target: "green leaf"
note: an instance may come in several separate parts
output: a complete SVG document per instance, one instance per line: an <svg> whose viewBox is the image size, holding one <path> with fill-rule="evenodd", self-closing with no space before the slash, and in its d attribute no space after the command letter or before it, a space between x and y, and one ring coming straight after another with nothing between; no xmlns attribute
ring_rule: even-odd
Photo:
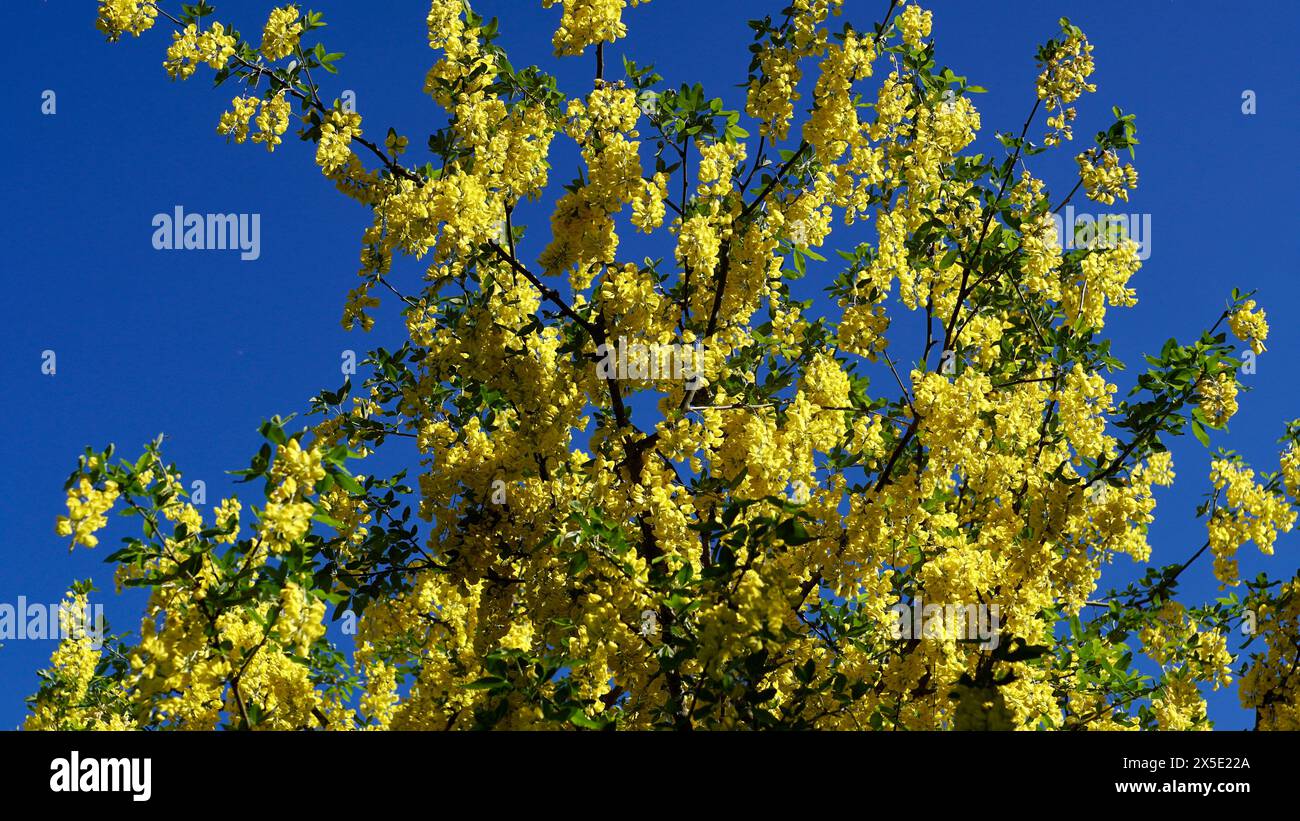
<svg viewBox="0 0 1300 821"><path fill-rule="evenodd" d="M352 476L341 470L334 473L333 475L337 484L353 495L362 495L364 491L361 485Z"/></svg>
<svg viewBox="0 0 1300 821"><path fill-rule="evenodd" d="M607 727L607 723L592 719L581 711L575 710L573 714L570 716L569 721L576 726L581 728L595 730L602 730Z"/></svg>
<svg viewBox="0 0 1300 821"><path fill-rule="evenodd" d="M786 544L792 546L802 545L814 541L802 523L796 519L789 519L781 523L776 529L776 536Z"/></svg>
<svg viewBox="0 0 1300 821"><path fill-rule="evenodd" d="M501 678L488 676L481 678L463 686L469 690L494 690L508 687L510 683L506 680Z"/></svg>
<svg viewBox="0 0 1300 821"><path fill-rule="evenodd" d="M1208 448L1210 444L1208 433L1204 425L1197 419L1193 417L1191 421L1192 426L1192 430L1195 436L1202 445Z"/></svg>

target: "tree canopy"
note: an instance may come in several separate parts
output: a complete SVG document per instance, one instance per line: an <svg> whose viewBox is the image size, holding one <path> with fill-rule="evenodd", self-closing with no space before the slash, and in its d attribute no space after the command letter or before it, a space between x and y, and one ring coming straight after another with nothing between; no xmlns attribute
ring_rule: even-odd
<svg viewBox="0 0 1300 821"><path fill-rule="evenodd" d="M994 156L975 152L980 88L937 61L931 13L912 2L882 2L877 20L847 20L840 0L798 0L750 23L753 45L743 112L696 84L665 81L647 61L607 65L605 46L627 36L639 0L556 0L555 59L591 61L591 85L566 91L542 66L513 67L497 36L511 20L484 19L462 0L433 0L427 20L432 62L423 87L446 117L428 136L375 127L326 84L343 63L323 42L323 16L292 5L272 10L259 37L247 39L205 2L173 9L153 0L101 0L96 23L110 41L170 28L165 73L186 80L204 67L237 93L216 129L229 140L293 152L282 140L293 124L325 177L373 217L361 231L359 279L346 298L343 324L397 341L369 352L358 379L319 393L302 418L266 421L263 446L240 473L248 493L200 511L158 441L133 460L88 448L70 479L58 533L93 549L112 509L140 520L112 556L119 584L150 591L139 629L96 648L84 634L63 642L32 701L28 728L490 728L1187 729L1209 724L1200 687L1236 685L1261 728L1296 728L1298 577L1240 579L1234 555L1249 541L1266 553L1293 524L1300 485L1300 424L1284 425L1279 470L1257 473L1232 451L1217 451L1207 489L1205 545L1117 590L1104 586L1103 571L1117 555L1149 564L1155 488L1175 481L1168 440L1223 428L1237 409L1238 369L1263 351L1269 327L1251 294L1233 290L1206 328L1147 357L1130 395L1119 397L1105 318L1136 303L1137 244L1121 231L1090 230L1062 242L1061 210L1083 198L1111 206L1136 186L1136 117L1117 108L1088 146L1073 133L1078 98L1094 92L1092 44L1068 19L1037 51L1036 93ZM1208 603L1181 600L1179 578L1205 555L1226 594ZM410 471L373 476L365 461L393 439L416 451ZM791 293L812 262L835 269L822 311ZM561 189L547 160L562 141L577 146L583 168ZM1071 190L1051 192L1041 177L1052 162L1078 168ZM550 225L522 225L516 207L549 198ZM375 325L380 299L400 300L405 327ZM419 282L392 275L395 256L428 264ZM336 620L355 625L353 649L327 635ZM1230 649L1229 634L1245 626L1254 634L1246 650ZM634 260L623 246L649 242L662 254Z"/></svg>

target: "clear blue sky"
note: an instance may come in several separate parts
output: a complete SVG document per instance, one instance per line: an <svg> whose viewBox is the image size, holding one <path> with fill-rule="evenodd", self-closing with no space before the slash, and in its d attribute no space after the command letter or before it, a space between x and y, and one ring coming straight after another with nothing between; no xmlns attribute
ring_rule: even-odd
<svg viewBox="0 0 1300 821"><path fill-rule="evenodd" d="M260 442L255 428L267 415L304 410L309 396L340 384L340 352L400 344L401 328L383 320L369 336L345 333L338 323L344 294L353 286L365 210L336 193L292 134L273 156L257 145L227 145L213 130L234 88L212 89L206 67L187 83L171 83L160 66L170 37L165 25L112 46L94 29L92 4L5 0L0 17L13 36L4 50L2 154L8 159L0 225L8 309L0 330L7 444L0 486L0 602L57 602L73 578L95 577L116 628L136 625L143 596L112 596L111 568L101 563L123 531L111 530L98 550L69 553L52 526L62 508L62 485L83 446L115 442L125 455L164 431L169 454L191 478L205 479L210 504L232 488L225 471L242 467ZM1285 421L1298 416L1293 365L1300 353L1296 218L1299 6L1286 0L1227 6L1205 0L1046 0L981 3L934 0L938 60L990 90L977 98L988 144L994 131L1018 128L1032 102L1035 45L1054 35L1062 14L1084 28L1096 46L1098 93L1081 102L1076 146L1105 126L1111 104L1138 115L1140 185L1126 211L1153 215L1152 256L1134 280L1141 302L1134 310L1113 312L1108 327L1120 357L1133 363L1173 334L1186 340L1215 318L1230 287L1258 288L1273 331L1230 436L1214 436L1268 471L1276 468L1276 443ZM326 98L353 89L369 136L381 139L388 124L411 136L416 159L438 111L420 89L431 60L424 27L425 1L311 3L331 25L320 33L330 50L346 52L339 76L320 75ZM614 49L651 63L673 84L707 77L706 91L742 109L750 16L779 12L784 0L656 0L629 13L631 37ZM241 262L235 253L154 251L151 218L180 204L191 212L261 213L261 259ZM1174 448L1179 484L1159 495L1153 563L1179 562L1203 542L1204 526L1192 514L1207 487L1208 457L1193 440ZM534 0L479 0L478 11L505 15L502 40L515 65L554 64L548 43L559 14ZM54 643L13 640L0 649L0 727L16 726ZM1242 575L1295 573L1300 542L1296 533L1281 538L1272 560L1243 549ZM224 0L217 14L257 41L270 1ZM1234 687L1210 698L1221 727L1246 726ZM591 61L567 59L557 73L573 94L589 85ZM880 17L887 3L846 0L852 19L864 29ZM1205 565L1185 585L1189 601L1207 599L1216 588ZM1034 168L1060 187L1073 170L1062 154L1052 171ZM1247 88L1257 93L1258 114L1243 116L1240 97ZM57 352L58 375L41 375L41 353ZM42 92L57 93L57 114L41 114ZM560 164L552 178L566 182L574 169ZM812 268L810 282L826 281L832 272ZM414 283L413 265L395 276Z"/></svg>

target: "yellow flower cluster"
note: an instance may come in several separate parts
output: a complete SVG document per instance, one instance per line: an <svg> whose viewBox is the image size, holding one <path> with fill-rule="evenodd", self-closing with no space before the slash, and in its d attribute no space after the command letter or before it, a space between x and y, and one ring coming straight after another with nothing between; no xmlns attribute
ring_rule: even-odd
<svg viewBox="0 0 1300 821"><path fill-rule="evenodd" d="M1208 729L1206 722L1206 704L1197 687L1196 682L1190 674L1179 672L1167 676L1163 681L1159 693L1152 698L1152 711L1159 729L1167 731L1183 731L1197 728Z"/></svg>
<svg viewBox="0 0 1300 821"><path fill-rule="evenodd" d="M1095 459L1108 450L1113 443L1112 439L1104 435L1107 415L1112 409L1111 397L1118 388L1110 383L1099 373L1090 373L1080 364L1076 364L1066 375L1063 388L1056 395L1062 425L1078 459Z"/></svg>
<svg viewBox="0 0 1300 821"><path fill-rule="evenodd" d="M361 286L350 290L346 299L341 323L344 329L351 330L359 325L364 331L369 331L374 327L374 318L365 312L369 309L378 307L380 303L379 299L371 295L367 286Z"/></svg>
<svg viewBox="0 0 1300 821"><path fill-rule="evenodd" d="M1096 92L1096 85L1087 81L1094 71L1093 47L1078 30L1070 30L1064 41L1057 43L1041 66L1036 85L1039 99L1045 101L1047 110L1050 114L1047 121L1050 130L1044 139L1047 145L1057 145L1062 140L1072 140L1072 130L1070 123L1076 118L1076 109L1068 104L1078 99L1084 92Z"/></svg>
<svg viewBox="0 0 1300 821"><path fill-rule="evenodd" d="M213 70L222 70L235 52L236 39L226 31L221 23L214 23L210 29L200 32L195 24L191 23L183 31L173 32L173 42L168 49L164 67L172 79L188 79L195 71L199 63L206 62Z"/></svg>
<svg viewBox="0 0 1300 821"><path fill-rule="evenodd" d="M1235 377L1227 372L1211 376L1207 375L1198 382L1196 391L1198 404L1208 422L1214 427L1220 427L1228 422L1238 409L1237 395L1238 387Z"/></svg>
<svg viewBox="0 0 1300 821"><path fill-rule="evenodd" d="M847 407L849 402L850 384L849 378L835 358L819 352L810 362L801 379L800 388L814 406L830 409L835 408L842 409Z"/></svg>
<svg viewBox="0 0 1300 821"><path fill-rule="evenodd" d="M646 181L644 188L632 201L631 223L644 233L650 233L662 226L666 216L666 208L665 201L668 196L668 175L658 171L651 179Z"/></svg>
<svg viewBox="0 0 1300 821"><path fill-rule="evenodd" d="M1039 99L1048 101L1049 109L1053 108L1053 101L1070 104L1086 92L1096 92L1096 87L1087 81L1094 71L1093 47L1081 33L1070 32L1064 41L1055 48L1043 65L1037 80L1037 92Z"/></svg>
<svg viewBox="0 0 1300 821"><path fill-rule="evenodd" d="M952 482L952 469L966 464L973 453L984 447L980 442L982 425L978 416L991 409L991 384L987 376L973 369L962 370L955 378L933 371L925 373L912 372L915 412L920 415L924 439L930 446L930 460L935 464L934 476L927 479L943 486Z"/></svg>
<svg viewBox="0 0 1300 821"><path fill-rule="evenodd" d="M857 115L857 105L852 92L852 83L871 76L873 62L876 56L874 40L861 38L853 32L848 32L842 44L831 45L821 65L821 71L814 93L816 104L803 128L803 138L816 148L818 158L827 163L836 162L850 146L859 154L865 150L866 142Z"/></svg>
<svg viewBox="0 0 1300 821"><path fill-rule="evenodd" d="M887 347L888 341L885 334L889 326L889 319L882 304L873 305L863 303L845 305L837 333L841 349L867 358L872 361Z"/></svg>
<svg viewBox="0 0 1300 821"><path fill-rule="evenodd" d="M732 193L734 186L733 175L737 166L746 160L746 149L743 143L732 143L722 142L696 143L701 157L697 166L697 176L699 184L698 193L701 198L723 198Z"/></svg>
<svg viewBox="0 0 1300 821"><path fill-rule="evenodd" d="M315 506L305 499L325 475L321 452L316 447L305 451L296 439L291 439L278 450L269 475L279 484L271 491L261 517L262 534L272 552L281 552L306 535L311 526L311 519L315 512Z"/></svg>
<svg viewBox="0 0 1300 821"><path fill-rule="evenodd" d="M656 290L657 282L651 273L629 263L620 267L607 267L596 296L596 300L609 325L611 335L632 340L647 338L653 341L670 339L672 332L671 315L664 312L664 301Z"/></svg>
<svg viewBox="0 0 1300 821"><path fill-rule="evenodd" d="M869 136L874 140L884 139L894 127L898 126L906 119L911 96L909 87L897 71L893 71L885 78L877 92L876 108L876 119L869 128Z"/></svg>
<svg viewBox="0 0 1300 821"><path fill-rule="evenodd" d="M1053 301L1059 300L1061 296L1059 276L1062 254L1060 239L1055 223L1050 214L1045 213L1023 224L1022 247L1024 254L1023 271L1025 288L1034 296Z"/></svg>
<svg viewBox="0 0 1300 821"><path fill-rule="evenodd" d="M67 516L59 516L56 522L56 533L61 536L71 536L73 546L79 544L92 548L98 544L98 538L93 534L107 526L106 514L120 496L117 482L110 480L105 482L103 489L95 488L87 477L83 476L67 493L66 504L69 512Z"/></svg>
<svg viewBox="0 0 1300 821"><path fill-rule="evenodd" d="M1218 630L1201 631L1198 625L1191 625L1191 632L1196 638L1196 644L1192 653L1192 659L1198 671L1198 677L1212 682L1213 689L1230 684L1232 680L1232 665L1235 659L1228 649L1226 637Z"/></svg>
<svg viewBox="0 0 1300 821"><path fill-rule="evenodd" d="M482 94L496 76L495 61L482 51L479 28L470 27L463 18L464 4L461 0L434 0L426 20L428 27L428 41L431 48L445 52L444 59L437 62L426 75L425 90L441 105L449 109L461 108L468 102L482 104L485 100ZM474 123L478 123L477 106L458 112ZM462 87L459 99L455 99L447 92L458 86Z"/></svg>
<svg viewBox="0 0 1300 821"><path fill-rule="evenodd" d="M336 108L328 113L326 120L320 125L320 138L317 146L316 161L326 175L330 175L347 165L352 154L350 147L352 139L362 134L361 126L361 115Z"/></svg>
<svg viewBox="0 0 1300 821"><path fill-rule="evenodd" d="M324 602L291 581L282 588L277 598L212 615L205 600L225 571L215 562L198 534L205 528L196 507L185 502L180 476L169 469L156 479L153 468L138 473L132 488L153 488L154 497L162 499L159 519L175 524L172 536L161 536L161 552L142 568L121 564L118 579L139 578L146 569L174 579L154 587L140 629L140 642L128 652L129 670L123 679L86 687L91 681L99 654L82 633L72 632L53 656L54 691L42 690L29 728L129 729L137 723L193 729L215 729L224 715L237 722L258 720L250 705L261 710L258 726L273 729L300 729L340 715L341 706L316 692L308 667L297 660L310 654L312 645L324 635ZM291 500L289 493L303 494L323 475L317 450L304 451L294 441L283 446L270 474L281 484L271 493L274 500ZM229 498L218 505L214 517L217 527L237 531L240 503ZM277 539L289 525L269 523L263 517L263 539ZM260 546L243 561L246 568L266 559L269 553ZM233 532L215 537L218 543L232 543L238 536ZM76 607L84 607L84 597L76 598ZM91 470L98 466L98 458L89 460Z"/></svg>
<svg viewBox="0 0 1300 821"><path fill-rule="evenodd" d="M1202 630L1201 625L1189 615L1185 607L1176 601L1167 600L1155 614L1155 618L1138 632L1144 653L1161 666L1190 676L1197 680L1210 682L1215 690L1231 684L1233 655L1227 649L1226 637L1217 629Z"/></svg>
<svg viewBox="0 0 1300 821"><path fill-rule="evenodd" d="M1139 463L1131 472L1127 481L1117 488L1106 484L1095 484L1083 490L1091 502L1078 511L1086 520L1091 534L1098 542L1116 553L1126 554L1141 562L1149 560L1152 549L1146 538L1147 529L1154 520L1155 501L1152 492L1152 486L1172 484L1174 477L1171 456L1166 452L1150 455L1146 463ZM1112 456L1112 449L1108 448L1107 457Z"/></svg>
<svg viewBox="0 0 1300 821"><path fill-rule="evenodd" d="M281 499L311 492L317 482L325 477L325 472L322 462L322 455L316 447L305 451L296 439L290 439L279 451L271 470L271 477L281 483L271 497Z"/></svg>
<svg viewBox="0 0 1300 821"><path fill-rule="evenodd" d="M498 73L497 55L484 48L479 28L468 25L462 0L433 0L427 19L429 46L445 53L427 73L424 88L448 113L458 145L471 160L451 160L435 178L420 180L404 174L377 185L371 180L358 179L354 196L376 208L376 223L368 230L361 276L382 273L394 249L419 257L433 248L436 266L455 254L470 255L487 240L503 242L502 218L519 198L538 196L548 183L547 157L557 123L544 105L531 101L510 106L492 90ZM375 301L365 286L351 292L344 322L368 328L372 322L364 313ZM349 157L348 166L337 171L343 180L362 176L361 162ZM343 157L336 134L332 135L323 151ZM394 136L387 149L396 156L405 146L402 138Z"/></svg>
<svg viewBox="0 0 1300 821"><path fill-rule="evenodd" d="M825 24L830 16L841 13L842 0L794 0L789 9L791 30L788 41L775 41L762 46L758 54L758 73L749 84L746 108L747 114L759 121L759 133L774 141L782 141L787 137L794 112L794 103L802 97L796 89L803 75L799 65L800 58L822 55L827 50L828 32Z"/></svg>
<svg viewBox="0 0 1300 821"><path fill-rule="evenodd" d="M374 722L371 726L377 729L386 729L391 726L399 699L397 692L396 669L380 660L373 660L362 667L366 677L366 686L360 700L361 714Z"/></svg>
<svg viewBox="0 0 1300 821"><path fill-rule="evenodd" d="M1114 204L1116 198L1128 201L1128 191L1137 186L1138 173L1130 163L1120 167L1118 157L1114 151L1098 152L1096 148L1085 151L1076 157L1081 180L1089 198L1109 205Z"/></svg>
<svg viewBox="0 0 1300 821"><path fill-rule="evenodd" d="M572 56L581 54L587 46L603 42L612 43L628 34L621 16L626 6L635 7L650 0L542 0L543 7L550 8L558 2L562 3L563 11L559 27L553 36L553 45L557 56Z"/></svg>
<svg viewBox="0 0 1300 821"><path fill-rule="evenodd" d="M1216 577L1224 586L1236 586L1239 582L1237 563L1234 557L1238 549L1248 541L1254 541L1263 554L1271 555L1278 532L1289 532L1295 523L1296 513L1285 499L1257 482L1254 471L1244 465L1225 459L1217 459L1212 462L1210 480L1223 497L1223 504L1216 507L1208 523L1209 545L1215 558L1214 567Z"/></svg>
<svg viewBox="0 0 1300 821"><path fill-rule="evenodd" d="M385 146L390 155L394 157L398 157L405 153L409 144L409 139L394 132L390 132L385 139Z"/></svg>
<svg viewBox="0 0 1300 821"><path fill-rule="evenodd" d="M1287 493L1293 500L1300 499L1300 450L1292 443L1280 457L1280 465L1283 483Z"/></svg>
<svg viewBox="0 0 1300 821"><path fill-rule="evenodd" d="M1113 248L1096 248L1080 261L1080 279L1066 285L1063 301L1067 317L1073 322L1080 318L1087 327L1100 328L1104 325L1107 305L1129 307L1137 303L1136 292L1126 284L1141 266L1136 243L1125 237Z"/></svg>
<svg viewBox="0 0 1300 821"><path fill-rule="evenodd" d="M1077 113L1075 107L1066 107L1054 114L1049 115L1046 122L1051 131L1044 136L1044 143L1048 146L1058 145L1062 140L1071 141L1073 136L1071 123L1075 120Z"/></svg>
<svg viewBox="0 0 1300 821"><path fill-rule="evenodd" d="M129 33L137 36L154 25L158 11L155 0L100 0L96 26L111 41L117 41L123 33Z"/></svg>
<svg viewBox="0 0 1300 821"><path fill-rule="evenodd" d="M216 536L214 540L220 543L232 544L238 540L240 525L240 516L242 505L237 499L229 498L221 501L214 512L214 520L217 527L224 530L229 530L228 534Z"/></svg>
<svg viewBox="0 0 1300 821"><path fill-rule="evenodd" d="M1175 476L1173 471L1172 456L1168 451L1164 451L1150 455L1142 470L1143 477L1155 485L1164 486L1172 486Z"/></svg>
<svg viewBox="0 0 1300 821"><path fill-rule="evenodd" d="M26 730L99 730L118 731L134 729L135 725L125 708L128 694L120 682L92 690L101 651L95 647L97 637L92 636L85 621L89 603L86 594L70 592L60 606L59 619L61 640L45 673L50 678L51 686L36 696L24 725Z"/></svg>
<svg viewBox="0 0 1300 821"><path fill-rule="evenodd" d="M830 16L838 16L842 13L843 0L793 0L789 8L793 30L794 50L801 56L820 54L828 41L828 32L825 26Z"/></svg>
<svg viewBox="0 0 1300 821"><path fill-rule="evenodd" d="M291 5L273 9L264 28L260 50L268 60L277 60L292 54L298 48L300 36L303 30L303 24L299 18L299 12L296 5Z"/></svg>
<svg viewBox="0 0 1300 821"><path fill-rule="evenodd" d="M830 355L819 353L811 361L799 381L798 390L790 408L786 425L787 431L795 436L806 436L816 451L828 452L843 440L848 430L846 426L846 411L849 407L851 385L849 377L839 362ZM792 462L793 472L797 477L811 474L812 461L800 452Z"/></svg>
<svg viewBox="0 0 1300 821"><path fill-rule="evenodd" d="M695 215L686 220L680 229L676 251L676 256L679 263L693 271L708 275L713 274L719 262L720 238L706 215Z"/></svg>
<svg viewBox="0 0 1300 821"><path fill-rule="evenodd" d="M282 142L282 136L288 128L291 107L283 91L264 102L261 109L256 118L256 123L259 130L253 137L253 141L265 143L268 151L273 152L275 147Z"/></svg>
<svg viewBox="0 0 1300 821"><path fill-rule="evenodd" d="M260 100L255 97L242 96L232 99L232 110L223 113L218 124L217 132L224 135L238 143L242 143L247 139L250 128L249 123L259 106Z"/></svg>
<svg viewBox="0 0 1300 821"><path fill-rule="evenodd" d="M240 722L250 702L265 711L260 728L286 730L317 726L315 712L324 706L322 697L314 690L308 668L289 656L302 654L325 629L320 619L325 609L320 601L305 602L298 587L290 582L282 592L277 607L258 605L255 619L246 612L227 611L216 618L217 636L203 642L203 628L206 623L191 601L179 595L156 603L168 607L166 624L160 633L147 621L141 626L145 639L131 661L140 670L142 691L177 691L178 695L158 698L163 719L185 727L214 726L220 710ZM226 684L238 670L238 684Z"/></svg>
<svg viewBox="0 0 1300 821"><path fill-rule="evenodd" d="M578 100L570 101L566 132L577 141L588 170L587 184L560 198L551 219L552 241L539 258L546 271L558 272L577 265L577 284L588 275L590 264L612 264L619 245L612 217L626 205L640 202L643 216L652 203L640 162L637 124L641 114L634 91L619 84L598 84L584 103Z"/></svg>
<svg viewBox="0 0 1300 821"><path fill-rule="evenodd" d="M356 497L337 487L319 497L320 507L327 516L338 523L333 529L344 541L342 547L345 551L351 546L363 542L369 534L368 524L372 521L372 516L364 502L363 497Z"/></svg>
<svg viewBox="0 0 1300 821"><path fill-rule="evenodd" d="M465 0L431 0L429 12L426 16L426 29L430 48L436 50L445 48L449 45L453 45L465 35L466 26L463 16Z"/></svg>
<svg viewBox="0 0 1300 821"><path fill-rule="evenodd" d="M950 693L956 704L951 726L954 730L965 731L1003 731L1016 729L1017 724L1012 711L1008 706L1002 689L996 687L978 688L972 685L961 684Z"/></svg>
<svg viewBox="0 0 1300 821"><path fill-rule="evenodd" d="M305 536L310 529L314 507L310 502L292 501L276 502L267 502L261 517L261 532L272 552L281 552L288 549L292 544Z"/></svg>
<svg viewBox="0 0 1300 821"><path fill-rule="evenodd" d="M282 645L300 657L306 656L310 648L327 631L323 621L326 603L312 596L297 584L289 581L279 592L280 613L275 623L275 632Z"/></svg>
<svg viewBox="0 0 1300 821"><path fill-rule="evenodd" d="M932 24L932 11L924 10L912 3L904 9L898 20L898 26L905 44L914 49L921 48L923 38L930 36Z"/></svg>
<svg viewBox="0 0 1300 821"><path fill-rule="evenodd" d="M1276 598L1261 603L1256 610L1256 631L1264 639L1265 651L1255 653L1240 682L1239 694L1242 707L1257 711L1257 728L1263 730L1300 730L1300 701L1296 696L1295 674L1300 664L1300 642L1297 627L1300 623L1300 574L1281 585Z"/></svg>
<svg viewBox="0 0 1300 821"><path fill-rule="evenodd" d="M1269 330L1264 310L1256 310L1256 302L1252 299L1245 302L1235 310L1229 318L1229 324L1232 331L1238 339L1249 344L1254 353L1259 354L1266 350L1264 342L1267 338Z"/></svg>
<svg viewBox="0 0 1300 821"><path fill-rule="evenodd" d="M790 49L768 46L760 55L760 77L749 85L746 110L749 115L760 122L759 133L775 141L784 140L788 134L794 111L794 104L801 96L796 88L802 76L798 63L798 56Z"/></svg>

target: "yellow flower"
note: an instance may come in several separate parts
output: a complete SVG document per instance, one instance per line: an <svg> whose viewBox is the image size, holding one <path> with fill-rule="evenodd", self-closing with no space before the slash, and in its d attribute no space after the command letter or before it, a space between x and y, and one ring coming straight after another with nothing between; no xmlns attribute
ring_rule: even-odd
<svg viewBox="0 0 1300 821"><path fill-rule="evenodd" d="M718 256L720 248L720 239L708 218L702 215L691 216L681 227L677 249L677 257L681 264L700 274L712 274L718 263Z"/></svg>
<svg viewBox="0 0 1300 821"><path fill-rule="evenodd" d="M802 389L812 404L824 408L837 408L842 409L848 406L851 386L849 378L840 365L833 357L819 353L813 359L804 373L801 384Z"/></svg>
<svg viewBox="0 0 1300 821"><path fill-rule="evenodd" d="M794 110L794 102L801 98L796 89L802 75L797 63L797 56L792 50L775 46L767 46L759 55L760 75L750 84L746 109L749 115L760 121L760 134L776 141L784 140L788 133Z"/></svg>
<svg viewBox="0 0 1300 821"><path fill-rule="evenodd" d="M232 139L237 143L242 143L247 139L249 132L249 122L258 108L260 101L257 97L242 96L232 99L232 110L222 114L217 130L219 134L227 135L228 140Z"/></svg>
<svg viewBox="0 0 1300 821"><path fill-rule="evenodd" d="M325 121L321 124L319 141L317 146L316 161L325 174L334 174L347 164L352 153L350 147L352 139L364 133L360 130L361 116L356 113L336 109L329 112Z"/></svg>
<svg viewBox="0 0 1300 821"><path fill-rule="evenodd" d="M898 24L904 43L917 50L921 47L921 39L930 36L932 23L932 12L925 10L914 4L907 6L899 17Z"/></svg>
<svg viewBox="0 0 1300 821"><path fill-rule="evenodd" d="M1112 408L1111 396L1118 388L1108 383L1102 375L1088 372L1081 364L1076 364L1064 379L1064 388L1057 393L1061 423L1066 435L1079 457L1086 459L1096 459L1109 446L1109 440L1104 435L1107 414Z"/></svg>
<svg viewBox="0 0 1300 821"><path fill-rule="evenodd" d="M1130 163L1121 167L1114 151L1100 152L1096 149L1089 149L1075 158L1079 167L1081 180L1089 198L1110 205L1118 198L1127 202L1129 190L1137 187L1138 173Z"/></svg>
<svg viewBox="0 0 1300 821"><path fill-rule="evenodd" d="M285 7L272 9L264 29L260 51L270 60L277 60L292 54L298 46L300 36L303 30L303 25L299 18L298 6L290 5Z"/></svg>
<svg viewBox="0 0 1300 821"><path fill-rule="evenodd" d="M100 0L96 25L99 30L104 33L109 41L117 41L123 33L129 33L137 36L153 26L158 12L155 0Z"/></svg>
<svg viewBox="0 0 1300 821"><path fill-rule="evenodd" d="M119 497L119 487L115 481L106 481L102 489L95 488L84 475L74 486L67 491L66 505L69 512L67 517L60 516L56 522L56 533L61 536L71 536L73 546L80 544L93 549L98 543L98 538L93 534L107 526L106 514Z"/></svg>
<svg viewBox="0 0 1300 821"><path fill-rule="evenodd" d="M223 25L217 22L207 31L199 32L196 25L191 23L182 31L173 33L173 42L168 49L164 67L172 79L186 79L192 75L200 62L205 62L215 70L222 70L235 53L236 39L225 32Z"/></svg>
<svg viewBox="0 0 1300 821"><path fill-rule="evenodd" d="M404 153L407 149L409 142L408 138L398 135L394 132L390 132L386 137L385 141L385 145L390 154L395 157L399 156Z"/></svg>
<svg viewBox="0 0 1300 821"><path fill-rule="evenodd" d="M1084 92L1096 92L1096 86L1087 81L1094 71L1093 47L1076 27L1066 26L1066 39L1052 42L1044 49L1045 56L1039 58L1040 71L1036 85L1039 99L1044 101L1049 115L1047 122L1050 130L1043 141L1050 146L1072 138L1071 122L1076 118L1076 109L1068 104L1078 99Z"/></svg>
<svg viewBox="0 0 1300 821"><path fill-rule="evenodd" d="M1198 402L1208 422L1214 427L1222 427L1238 410L1237 398L1238 387L1234 377L1228 373L1220 373L1214 376L1202 378L1197 387Z"/></svg>
<svg viewBox="0 0 1300 821"><path fill-rule="evenodd" d="M1271 554L1278 533L1291 531L1297 515L1284 498L1255 481L1254 470L1224 458L1212 461L1210 478L1221 500L1207 524L1210 548L1215 558L1214 566L1216 577L1225 585L1235 586L1238 582L1237 561L1233 558L1240 546L1253 540L1263 554Z"/></svg>
<svg viewBox="0 0 1300 821"><path fill-rule="evenodd" d="M586 47L603 41L611 43L626 35L627 29L621 18L624 8L629 5L633 7L650 0L542 0L543 7L550 8L558 2L562 3L563 9L560 25L553 37L553 45L557 56L569 56L581 54Z"/></svg>
<svg viewBox="0 0 1300 821"><path fill-rule="evenodd" d="M230 533L215 537L215 541L222 543L234 543L238 539L240 523L239 518L242 505L237 499L230 498L221 500L214 514L214 520L217 527L223 529L230 529Z"/></svg>
<svg viewBox="0 0 1300 821"><path fill-rule="evenodd" d="M256 117L256 121L259 131L253 138L253 142L262 142L266 144L268 151L274 151L275 146L281 143L281 137L288 128L291 107L283 91L265 101L260 112Z"/></svg>
<svg viewBox="0 0 1300 821"><path fill-rule="evenodd" d="M1229 318L1229 324L1235 336L1243 342L1248 342L1254 353L1259 354L1266 350L1264 343L1270 331L1263 310L1255 310L1257 303L1253 300L1247 300L1235 310Z"/></svg>

